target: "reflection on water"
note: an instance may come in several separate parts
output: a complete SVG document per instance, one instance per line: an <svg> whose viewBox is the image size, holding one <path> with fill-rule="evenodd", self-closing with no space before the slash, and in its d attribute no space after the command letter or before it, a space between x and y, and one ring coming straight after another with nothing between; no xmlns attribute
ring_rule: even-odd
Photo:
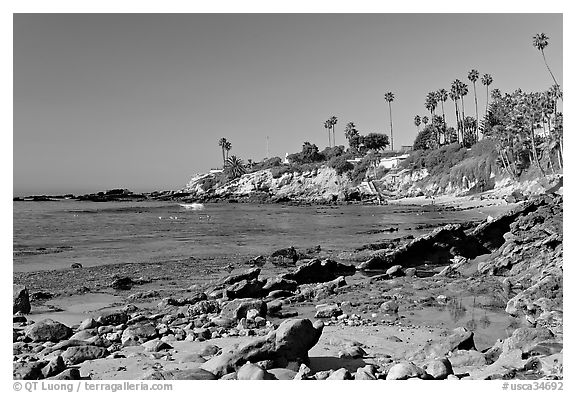
<svg viewBox="0 0 576 393"><path fill-rule="evenodd" d="M506 338L518 327L515 319L511 317L505 312L503 308L495 308L490 306L492 299L487 297L465 296L450 299L446 304L414 311L414 315L410 317L416 322L424 323L432 325L442 326L448 329L453 329L457 327L465 327L474 332L474 339L478 349L484 349L493 345L496 340Z"/></svg>

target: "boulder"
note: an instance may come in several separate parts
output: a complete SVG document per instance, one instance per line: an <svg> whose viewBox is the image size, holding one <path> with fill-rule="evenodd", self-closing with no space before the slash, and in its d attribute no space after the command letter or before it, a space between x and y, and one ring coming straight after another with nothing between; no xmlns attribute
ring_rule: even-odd
<svg viewBox="0 0 576 393"><path fill-rule="evenodd" d="M41 342L49 341L56 342L66 339L71 336L72 332L71 328L59 322L48 319L43 320L35 323L28 327L25 333L32 341Z"/></svg>
<svg viewBox="0 0 576 393"><path fill-rule="evenodd" d="M115 279L111 284L110 286L114 289L119 290L130 290L135 283L130 277L123 277L121 278Z"/></svg>
<svg viewBox="0 0 576 393"><path fill-rule="evenodd" d="M265 370L255 364L247 363L241 366L237 372L237 380L272 380L276 379L274 375L269 373Z"/></svg>
<svg viewBox="0 0 576 393"><path fill-rule="evenodd" d="M145 374L142 378L142 380L215 380L218 378L213 374L200 368L191 368L193 369L177 370L152 371Z"/></svg>
<svg viewBox="0 0 576 393"><path fill-rule="evenodd" d="M240 273L227 277L222 283L226 285L230 285L238 282L246 280L247 281L251 281L257 279L262 269L255 267L241 273Z"/></svg>
<svg viewBox="0 0 576 393"><path fill-rule="evenodd" d="M417 357L425 356L431 358L448 356L448 353L457 350L476 350L474 339L474 333L462 327L454 329L452 334L446 338L440 341L432 342L426 344L423 349L418 351Z"/></svg>
<svg viewBox="0 0 576 393"><path fill-rule="evenodd" d="M62 357L60 356L56 356L48 362L48 364L41 369L42 377L47 378L57 375L66 369L66 366Z"/></svg>
<svg viewBox="0 0 576 393"><path fill-rule="evenodd" d="M295 281L299 284L320 283L333 280L341 276L345 276L354 275L356 270L354 266L347 265L336 262L332 260L328 260L320 261L319 259L316 259L297 267L293 272L287 273L281 276L282 278Z"/></svg>
<svg viewBox="0 0 576 393"><path fill-rule="evenodd" d="M421 378L426 374L422 369L411 362L402 362L393 365L389 370L386 377L386 380L403 380L414 377Z"/></svg>
<svg viewBox="0 0 576 393"><path fill-rule="evenodd" d="M88 319L84 319L80 324L78 328L78 330L83 330L96 328L97 326L97 321L92 318L86 318Z"/></svg>
<svg viewBox="0 0 576 393"><path fill-rule="evenodd" d="M119 310L115 310L113 311L107 311L102 314L97 318L97 322L101 325L118 325L126 323L130 319L127 313L123 311Z"/></svg>
<svg viewBox="0 0 576 393"><path fill-rule="evenodd" d="M280 277L276 277L267 279L263 287L266 292L279 291L294 291L298 288L298 283L292 280L288 280Z"/></svg>
<svg viewBox="0 0 576 393"><path fill-rule="evenodd" d="M330 374L330 376L326 379L329 380L353 380L352 376L349 371L345 368L341 368Z"/></svg>
<svg viewBox="0 0 576 393"><path fill-rule="evenodd" d="M80 372L79 369L75 368L69 368L52 377L46 379L53 380L80 380L81 378Z"/></svg>
<svg viewBox="0 0 576 393"><path fill-rule="evenodd" d="M427 363L425 367L426 373L433 377L434 379L438 380L447 379L448 375L453 374L452 365L450 361L446 358L442 358L434 360Z"/></svg>
<svg viewBox="0 0 576 393"><path fill-rule="evenodd" d="M173 347L169 344L156 338L145 342L141 346L148 352L160 352L160 351L172 349Z"/></svg>
<svg viewBox="0 0 576 393"><path fill-rule="evenodd" d="M273 368L266 371L273 376L274 376L274 379L279 380L294 380L297 374L298 373L290 369L284 368Z"/></svg>
<svg viewBox="0 0 576 393"><path fill-rule="evenodd" d="M399 307L396 301L394 300L390 300L381 304L380 309L382 312L394 314L398 312Z"/></svg>
<svg viewBox="0 0 576 393"><path fill-rule="evenodd" d="M24 314L28 314L31 309L29 298L29 293L27 288L23 285L13 284L13 314L20 312Z"/></svg>
<svg viewBox="0 0 576 393"><path fill-rule="evenodd" d="M358 368L355 374L354 379L357 380L375 380L377 379L376 374L376 369L374 365L369 364L365 366Z"/></svg>
<svg viewBox="0 0 576 393"><path fill-rule="evenodd" d="M281 323L276 331L275 342L276 358L283 358L287 361L299 361L302 363L308 363L308 350L312 348L319 340L323 330L324 325L321 321L314 324L308 319L290 319Z"/></svg>
<svg viewBox="0 0 576 393"><path fill-rule="evenodd" d="M124 346L132 346L139 345L154 338L158 335L157 331L154 325L148 322L144 323L138 324L127 327L123 332L121 337L121 341Z"/></svg>
<svg viewBox="0 0 576 393"><path fill-rule="evenodd" d="M203 300L189 306L187 312L189 316L196 316L201 314L218 313L220 312L220 305L217 301L213 300Z"/></svg>
<svg viewBox="0 0 576 393"><path fill-rule="evenodd" d="M13 363L13 379L18 380L36 380L42 378L42 374L41 370L45 363L46 362L28 362L24 363Z"/></svg>
<svg viewBox="0 0 576 393"><path fill-rule="evenodd" d="M398 265L394 265L386 270L386 275L392 278L404 276L405 274L402 268L402 266Z"/></svg>
<svg viewBox="0 0 576 393"><path fill-rule="evenodd" d="M96 359L103 358L108 355L108 351L104 348L95 346L87 345L89 346L76 346L67 348L62 354L62 358L67 365L74 365L79 364L87 360L92 360Z"/></svg>
<svg viewBox="0 0 576 393"><path fill-rule="evenodd" d="M222 309L221 314L222 317L231 318L238 320L245 318L248 311L253 309L258 311L258 316L265 317L267 313L267 303L261 300L247 299L234 299L226 304Z"/></svg>
<svg viewBox="0 0 576 393"><path fill-rule="evenodd" d="M540 328L522 327L515 330L510 337L504 340L502 351L504 353L519 349L525 354L535 347L539 343L553 338L554 337L551 331L545 328Z"/></svg>
<svg viewBox="0 0 576 393"><path fill-rule="evenodd" d="M231 285L226 288L226 295L229 299L244 298L258 298L263 296L267 293L263 288L263 283L257 280L244 280Z"/></svg>
<svg viewBox="0 0 576 393"><path fill-rule="evenodd" d="M475 238L470 238L465 232L466 227L462 224L450 224L436 229L430 233L413 240L408 243L389 252L379 253L359 265L357 269L364 270L386 270L395 265L401 265L403 268L420 266L426 263L431 264L450 264L450 260L456 256L463 256L467 258L472 258L490 252L475 240Z"/></svg>
<svg viewBox="0 0 576 393"><path fill-rule="evenodd" d="M315 313L315 318L329 318L336 317L342 314L343 313L339 306L335 304L331 305L328 305L318 308L316 314Z"/></svg>
<svg viewBox="0 0 576 393"><path fill-rule="evenodd" d="M234 350L215 356L200 367L219 377L238 370L243 365L248 362L254 363L265 360L272 360L276 367L285 367L292 362L304 363L308 362L308 350L317 343L321 335L323 327L323 323L312 324L311 320L303 319L285 320L276 330L271 332L267 336L245 343Z"/></svg>

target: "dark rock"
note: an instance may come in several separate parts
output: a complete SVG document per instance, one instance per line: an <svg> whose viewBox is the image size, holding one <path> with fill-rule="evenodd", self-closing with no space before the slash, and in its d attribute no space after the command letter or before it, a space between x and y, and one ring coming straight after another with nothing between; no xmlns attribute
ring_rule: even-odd
<svg viewBox="0 0 576 393"><path fill-rule="evenodd" d="M345 276L354 275L356 270L354 266L345 265L331 260L320 261L319 259L315 259L307 263L297 267L293 272L287 273L281 276L282 278L295 281L299 284L320 283L333 280L341 276Z"/></svg>
<svg viewBox="0 0 576 393"><path fill-rule="evenodd" d="M13 284L13 314L20 312L26 314L30 312L31 308L29 298L29 294L28 290L25 285Z"/></svg>
<svg viewBox="0 0 576 393"><path fill-rule="evenodd" d="M112 311L108 311L103 313L97 318L97 322L101 325L118 325L126 323L129 319L129 315L123 311L117 310Z"/></svg>
<svg viewBox="0 0 576 393"><path fill-rule="evenodd" d="M431 264L449 264L451 259L459 255L469 258L473 258L482 254L490 252L473 238L469 238L465 231L465 227L460 224L451 224L437 229L430 233L420 237L388 253L375 255L367 261L359 265L357 269L364 270L385 270L395 265L399 265L403 267L413 267L422 265L426 263Z"/></svg>
<svg viewBox="0 0 576 393"><path fill-rule="evenodd" d="M45 300L50 299L54 296L53 294L45 291L34 291L30 296L30 300L35 301Z"/></svg>
<svg viewBox="0 0 576 393"><path fill-rule="evenodd" d="M298 253L294 247L292 245L292 247L281 249L274 251L271 255L272 258L285 258L291 260L295 263L298 259Z"/></svg>
<svg viewBox="0 0 576 393"><path fill-rule="evenodd" d="M263 283L257 280L248 281L244 280L231 285L226 290L226 294L229 299L244 298L258 298L264 296L267 292L263 288Z"/></svg>
<svg viewBox="0 0 576 393"><path fill-rule="evenodd" d="M46 379L53 380L78 380L82 379L80 373L79 369L75 368L70 368L63 371L55 376Z"/></svg>
<svg viewBox="0 0 576 393"><path fill-rule="evenodd" d="M244 272L227 277L223 282L223 284L228 285L229 285L242 281L246 280L249 281L257 279L262 269L258 268L253 268Z"/></svg>
<svg viewBox="0 0 576 393"><path fill-rule="evenodd" d="M66 349L62 354L62 358L67 365L74 365L79 364L87 360L92 360L102 358L108 355L108 351L104 348L95 346L74 346Z"/></svg>
<svg viewBox="0 0 576 393"><path fill-rule="evenodd" d="M69 266L74 269L78 269L83 267L83 265L79 263L73 263Z"/></svg>
<svg viewBox="0 0 576 393"><path fill-rule="evenodd" d="M134 281L129 277L123 277L121 278L115 279L110 286L114 289L121 290L130 290L134 284Z"/></svg>
<svg viewBox="0 0 576 393"><path fill-rule="evenodd" d="M25 333L32 341L41 342L49 341L56 342L63 340L71 336L72 330L68 326L50 319L45 319L35 323L27 328Z"/></svg>

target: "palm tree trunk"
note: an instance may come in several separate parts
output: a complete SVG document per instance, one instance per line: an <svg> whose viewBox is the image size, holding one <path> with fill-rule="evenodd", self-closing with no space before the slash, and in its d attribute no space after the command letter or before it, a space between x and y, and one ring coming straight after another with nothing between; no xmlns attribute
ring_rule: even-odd
<svg viewBox="0 0 576 393"><path fill-rule="evenodd" d="M479 137L478 122L478 104L477 99L476 86L474 81L473 85L474 91L475 104L476 120L476 139L478 142Z"/></svg>
<svg viewBox="0 0 576 393"><path fill-rule="evenodd" d="M544 53L544 50L541 50L542 55L546 66L550 74L551 75L556 86L559 86L548 64Z"/></svg>
<svg viewBox="0 0 576 393"><path fill-rule="evenodd" d="M485 119L487 119L489 106L489 85L486 85L486 97L487 95L486 108Z"/></svg>
<svg viewBox="0 0 576 393"><path fill-rule="evenodd" d="M459 114L457 100L454 101L455 105L456 122L457 138L457 142L460 143L460 127Z"/></svg>
<svg viewBox="0 0 576 393"><path fill-rule="evenodd" d="M535 141L534 126L532 121L531 128L531 143L534 160L536 163L541 173L544 175L544 171L539 161L535 144Z"/></svg>
<svg viewBox="0 0 576 393"><path fill-rule="evenodd" d="M336 146L335 137L335 125L333 125L332 129L333 139L332 137L333 141L334 147Z"/></svg>
<svg viewBox="0 0 576 393"><path fill-rule="evenodd" d="M223 166L225 166L226 162L225 154L224 149L223 147L222 150L222 154L223 162Z"/></svg>
<svg viewBox="0 0 576 393"><path fill-rule="evenodd" d="M391 104L391 103L392 102L388 101L389 105L390 124L390 135L391 147L391 151L395 150L394 149L393 129L392 119Z"/></svg>

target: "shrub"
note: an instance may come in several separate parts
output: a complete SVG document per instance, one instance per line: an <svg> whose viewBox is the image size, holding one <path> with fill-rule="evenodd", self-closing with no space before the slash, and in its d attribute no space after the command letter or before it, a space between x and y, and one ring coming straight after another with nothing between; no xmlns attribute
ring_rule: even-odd
<svg viewBox="0 0 576 393"><path fill-rule="evenodd" d="M328 166L335 169L337 174L341 175L354 169L354 165L350 163L346 160L350 159L350 156L346 155L341 155L339 156L335 156L328 161Z"/></svg>
<svg viewBox="0 0 576 393"><path fill-rule="evenodd" d="M284 174L290 172L291 172L291 170L290 166L286 165L282 165L280 166L276 166L271 168L271 173L273 178L275 179L279 178Z"/></svg>

